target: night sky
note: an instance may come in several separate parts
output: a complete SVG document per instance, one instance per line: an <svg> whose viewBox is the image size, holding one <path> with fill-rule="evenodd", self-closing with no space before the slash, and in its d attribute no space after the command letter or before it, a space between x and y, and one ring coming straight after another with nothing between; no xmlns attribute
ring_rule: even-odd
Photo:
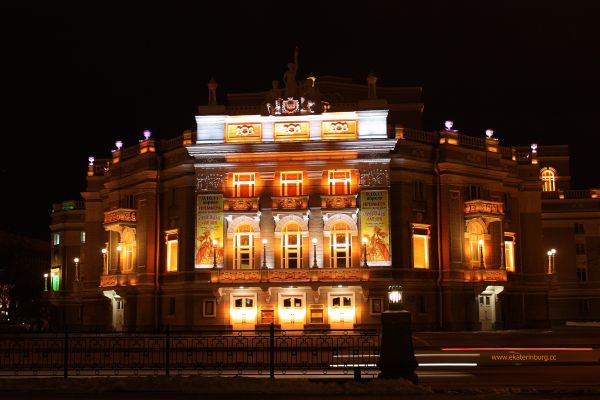
<svg viewBox="0 0 600 400"><path fill-rule="evenodd" d="M48 240L51 203L79 197L84 188L87 156L108 157L116 139L128 146L137 142L148 128L158 140L176 136L186 129L193 129L196 106L207 103L206 82L213 76L219 83L219 97L222 102L226 92L267 91L273 79L281 79L296 45L300 46L299 79L309 74L345 76L360 84L372 70L379 78L378 86L423 86L425 108L423 126L427 131L440 129L445 119L452 119L460 133L482 137L486 128L493 128L502 145L569 144L571 150L573 185L577 187L600 187L600 174L595 166L600 85L600 3L576 6L575 2L528 2L528 7L484 6L472 8L441 3L434 7L405 8L369 1L359 7L347 2L336 8L328 2L276 2L270 7L223 1L208 7L204 1L188 2L194 6L109 5L103 2L3 2L0 6L0 32L2 80L2 156L0 160L1 206L0 229ZM549 3L563 4L573 8L554 6Z"/></svg>

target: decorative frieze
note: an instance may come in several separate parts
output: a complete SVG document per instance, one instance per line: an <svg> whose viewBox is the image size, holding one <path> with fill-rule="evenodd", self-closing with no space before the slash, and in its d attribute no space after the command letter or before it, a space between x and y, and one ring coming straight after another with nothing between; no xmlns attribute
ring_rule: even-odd
<svg viewBox="0 0 600 400"><path fill-rule="evenodd" d="M322 139L326 140L331 139L355 139L357 136L357 121L351 120L347 121L322 121Z"/></svg>
<svg viewBox="0 0 600 400"><path fill-rule="evenodd" d="M284 123L274 123L274 140L308 140L310 135L308 122L289 122Z"/></svg>
<svg viewBox="0 0 600 400"><path fill-rule="evenodd" d="M226 142L230 143L235 142L261 141L262 137L262 125L259 123L247 123L243 124L227 124L226 131Z"/></svg>
<svg viewBox="0 0 600 400"><path fill-rule="evenodd" d="M356 208L356 194L350 195L321 195L321 207L325 209L337 209L352 208Z"/></svg>
<svg viewBox="0 0 600 400"><path fill-rule="evenodd" d="M257 211L259 207L259 201L258 197L253 197L249 198L224 198L223 207L224 211Z"/></svg>
<svg viewBox="0 0 600 400"><path fill-rule="evenodd" d="M496 216L504 214L503 206L503 202L498 202L482 200L472 200L464 202L464 210L465 216L482 215L492 215Z"/></svg>
<svg viewBox="0 0 600 400"><path fill-rule="evenodd" d="M308 208L308 196L286 196L284 197L272 197L272 208L279 210L303 210Z"/></svg>
<svg viewBox="0 0 600 400"><path fill-rule="evenodd" d="M134 223L138 220L136 215L137 211L134 209L120 208L104 212L104 224L121 223L121 222Z"/></svg>

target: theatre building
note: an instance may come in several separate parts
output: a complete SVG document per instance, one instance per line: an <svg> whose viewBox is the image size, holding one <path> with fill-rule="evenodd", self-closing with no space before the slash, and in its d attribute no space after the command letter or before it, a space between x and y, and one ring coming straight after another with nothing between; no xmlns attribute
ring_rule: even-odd
<svg viewBox="0 0 600 400"><path fill-rule="evenodd" d="M228 105L216 105L216 82L209 82L209 105L199 107L195 130L169 140L157 141L147 132L139 143L124 147L118 142L109 159L90 159L83 202L74 207L55 206L52 228L55 247L66 237L78 243L64 252L70 258L53 259L50 301L58 307L57 323L88 330L197 329L255 329L273 324L284 329L341 329L377 326L387 305L386 294L389 284L403 286L404 307L412 312L413 326L416 330L457 329L482 330L549 326L549 293L555 284L555 273L548 270L542 232L542 180L537 148L504 147L490 132L475 137L459 134L449 122L440 132L421 131L421 88L380 88L371 74L363 86L335 77L314 78L268 92L228 95Z"/></svg>

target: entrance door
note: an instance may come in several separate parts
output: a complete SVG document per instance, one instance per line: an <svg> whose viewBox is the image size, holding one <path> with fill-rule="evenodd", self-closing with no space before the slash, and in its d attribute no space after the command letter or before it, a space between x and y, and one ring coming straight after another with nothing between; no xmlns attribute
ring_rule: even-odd
<svg viewBox="0 0 600 400"><path fill-rule="evenodd" d="M329 296L328 315L328 319L331 329L354 329L355 315L354 294L347 293L343 294L330 293Z"/></svg>
<svg viewBox="0 0 600 400"><path fill-rule="evenodd" d="M115 298L113 301L113 326L115 331L119 332L123 331L124 321L124 298Z"/></svg>
<svg viewBox="0 0 600 400"><path fill-rule="evenodd" d="M279 310L279 321L283 330L296 330L304 328L306 311L305 296L304 294L288 294L284 295L280 295Z"/></svg>
<svg viewBox="0 0 600 400"><path fill-rule="evenodd" d="M479 320L481 324L481 329L485 331L492 330L494 326L495 320L495 294L487 294L484 292L478 296L479 306Z"/></svg>
<svg viewBox="0 0 600 400"><path fill-rule="evenodd" d="M231 323L234 330L251 330L255 329L257 311L256 299L256 295L232 295L230 309Z"/></svg>

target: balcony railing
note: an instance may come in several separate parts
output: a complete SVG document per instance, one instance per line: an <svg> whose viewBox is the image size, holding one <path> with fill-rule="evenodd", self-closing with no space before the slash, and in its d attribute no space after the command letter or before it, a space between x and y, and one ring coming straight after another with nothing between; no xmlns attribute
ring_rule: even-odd
<svg viewBox="0 0 600 400"><path fill-rule="evenodd" d="M304 210L308 208L308 196L283 196L281 197L272 197L272 208L279 210Z"/></svg>
<svg viewBox="0 0 600 400"><path fill-rule="evenodd" d="M348 195L321 195L321 207L324 209L335 209L352 208L356 208L356 194L352 194Z"/></svg>
<svg viewBox="0 0 600 400"><path fill-rule="evenodd" d="M316 282L320 281L327 282L352 282L369 281L370 272L369 268L331 269L311 268L313 269L275 269L247 270L233 270L211 269L211 283L237 283L260 282Z"/></svg>
<svg viewBox="0 0 600 400"><path fill-rule="evenodd" d="M119 208L112 210L104 212L104 224L123 223L136 223L137 219L137 212L135 209L123 208Z"/></svg>
<svg viewBox="0 0 600 400"><path fill-rule="evenodd" d="M259 207L259 197L246 197L244 198L224 198L224 211L258 211Z"/></svg>
<svg viewBox="0 0 600 400"><path fill-rule="evenodd" d="M100 287L127 286L134 286L154 283L154 275L147 273L124 273L120 274L116 274L100 275Z"/></svg>

